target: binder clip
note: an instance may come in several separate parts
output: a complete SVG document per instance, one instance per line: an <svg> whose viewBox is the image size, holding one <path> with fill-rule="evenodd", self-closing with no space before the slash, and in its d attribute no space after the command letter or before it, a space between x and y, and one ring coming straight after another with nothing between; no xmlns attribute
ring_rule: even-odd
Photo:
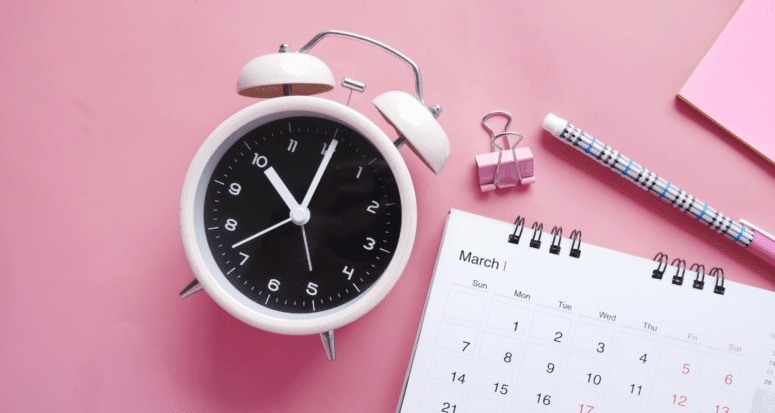
<svg viewBox="0 0 775 413"><path fill-rule="evenodd" d="M515 186L519 183L524 184L530 184L535 182L534 172L533 155L528 147L516 148L523 138L521 134L507 131L508 126L511 121L512 117L509 113L502 111L493 111L485 116L482 120L482 125L489 130L491 137L491 144L493 152L475 156L479 174L479 183L481 190L485 192L500 188ZM509 117L503 132L496 135L486 122L488 118L496 114ZM512 147L509 143L507 135L519 135L519 139ZM499 137L504 137L506 152L495 142Z"/></svg>

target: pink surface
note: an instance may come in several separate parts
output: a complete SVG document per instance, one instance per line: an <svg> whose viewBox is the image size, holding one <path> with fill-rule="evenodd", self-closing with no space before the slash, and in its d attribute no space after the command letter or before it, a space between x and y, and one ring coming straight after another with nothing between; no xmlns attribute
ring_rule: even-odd
<svg viewBox="0 0 775 413"><path fill-rule="evenodd" d="M765 236L758 232L754 232L755 236L752 244L747 248L751 248L751 252L755 254L771 264L775 266L775 241Z"/></svg>
<svg viewBox="0 0 775 413"><path fill-rule="evenodd" d="M771 0L746 0L681 90L679 95L716 122L766 157L775 163L775 135L762 124L769 122L775 112L775 53L775 3Z"/></svg>
<svg viewBox="0 0 775 413"><path fill-rule="evenodd" d="M584 232L584 241L651 259L657 251L724 269L728 279L773 290L773 267L541 131L542 118L550 111L569 120L728 215L749 220L772 232L775 227L775 169L674 96L737 8L740 1L636 0L438 3L401 0L389 3L206 1L164 1L0 2L0 248L0 412L180 412L394 412L401 390L448 210L452 207L512 222L517 215ZM288 42L295 51L322 29L350 30L384 41L414 59L422 69L427 104L442 104L440 122L451 138L452 155L443 173L434 176L408 148L400 149L415 180L420 220L414 252L405 273L389 296L368 315L336 332L337 361L327 362L318 336L292 337L262 332L234 319L202 292L182 301L177 294L192 278L178 235L178 203L185 170L204 138L228 116L255 101L235 94L236 78L243 64ZM540 184L481 194L473 157L488 148L481 136L481 117L497 108L515 115L509 129L522 133L540 171ZM378 50L341 39L327 39L312 51L330 65L338 81L345 75L367 83L366 93L353 96L352 106L391 132L369 101L386 90L412 91L412 76L406 65ZM349 92L338 87L324 96L343 103Z"/></svg>

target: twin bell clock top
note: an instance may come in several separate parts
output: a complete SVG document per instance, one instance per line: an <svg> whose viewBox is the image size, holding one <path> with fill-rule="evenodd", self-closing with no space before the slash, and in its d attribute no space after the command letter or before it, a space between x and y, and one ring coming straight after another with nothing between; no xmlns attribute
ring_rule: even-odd
<svg viewBox="0 0 775 413"><path fill-rule="evenodd" d="M185 253L196 278L180 293L183 298L203 289L226 311L248 324L267 331L290 335L320 334L328 359L335 359L334 330L359 318L381 301L397 282L409 259L416 233L417 209L413 182L398 149L406 143L434 173L440 173L449 156L449 140L435 118L442 112L440 106L425 107L419 68L410 59L387 45L359 35L338 31L323 31L294 54L286 44L277 53L261 56L249 62L238 75L237 92L246 97L269 98L235 113L213 131L198 150L185 176L180 205L180 227ZM383 92L372 103L398 134L394 141L363 115L335 101L310 96L332 90L336 81L326 63L306 53L326 36L354 39L381 48L409 65L415 73L416 97L400 91ZM345 77L342 85L362 93L365 84Z"/></svg>

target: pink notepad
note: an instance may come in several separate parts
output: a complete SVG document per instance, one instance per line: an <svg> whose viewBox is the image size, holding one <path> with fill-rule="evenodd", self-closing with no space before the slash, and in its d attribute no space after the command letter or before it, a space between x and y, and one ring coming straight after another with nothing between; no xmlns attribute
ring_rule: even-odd
<svg viewBox="0 0 775 413"><path fill-rule="evenodd" d="M775 164L775 132L771 123L775 118L775 0L746 0L681 90L678 96L690 104Z"/></svg>

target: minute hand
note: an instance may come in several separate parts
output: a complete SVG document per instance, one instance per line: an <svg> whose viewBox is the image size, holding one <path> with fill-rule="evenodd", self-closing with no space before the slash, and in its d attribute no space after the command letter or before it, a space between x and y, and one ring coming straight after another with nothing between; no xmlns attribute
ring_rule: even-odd
<svg viewBox="0 0 775 413"><path fill-rule="evenodd" d="M333 139L325 154L323 159L319 167L307 192L301 204L301 207L307 208L315 191L330 160L333 154L338 143L337 139Z"/></svg>

